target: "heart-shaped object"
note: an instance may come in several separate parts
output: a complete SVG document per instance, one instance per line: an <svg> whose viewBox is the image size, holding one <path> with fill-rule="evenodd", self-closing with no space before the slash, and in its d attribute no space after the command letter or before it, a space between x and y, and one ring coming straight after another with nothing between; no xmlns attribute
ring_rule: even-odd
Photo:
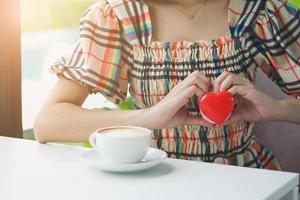
<svg viewBox="0 0 300 200"><path fill-rule="evenodd" d="M204 94L203 96L199 97L198 103L200 111L201 114L203 118L212 123L217 124L223 124L231 115L233 111L235 103L234 97L231 93L224 91L226 92L212 93L212 92Z"/></svg>

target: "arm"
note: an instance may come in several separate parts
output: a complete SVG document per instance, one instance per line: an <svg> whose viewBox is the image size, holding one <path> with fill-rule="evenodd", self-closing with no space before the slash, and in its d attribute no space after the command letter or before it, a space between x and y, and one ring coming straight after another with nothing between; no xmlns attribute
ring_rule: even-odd
<svg viewBox="0 0 300 200"><path fill-rule="evenodd" d="M208 90L209 80L197 71L196 71L179 83L158 103L154 106L146 109L126 111L118 110L98 111L85 109L80 107L88 95L88 90L77 83L76 82L60 78L50 96L42 108L35 122L34 127L35 136L39 142L60 141L77 142L86 141L91 133L100 128L110 126L125 125L146 127L150 129L161 128L168 128L191 124L195 124L205 126L210 126L212 125L197 116L189 115L186 106L190 98L194 95L201 95ZM197 82L197 88L195 85Z"/></svg>
<svg viewBox="0 0 300 200"><path fill-rule="evenodd" d="M277 116L278 116L276 120L284 121L294 123L300 124L300 99L296 99L294 100L282 100L278 101L279 106L281 111L279 112Z"/></svg>
<svg viewBox="0 0 300 200"><path fill-rule="evenodd" d="M67 141L72 142L87 141L89 135L97 129L106 126L123 125L127 125L149 127L148 120L145 120L144 110L124 111L115 110L107 111L97 111L86 109L80 107L83 103L88 95L88 90L80 85L78 83L61 78L56 85L45 104L43 106L34 124L34 132L36 137L39 142L58 141Z"/></svg>

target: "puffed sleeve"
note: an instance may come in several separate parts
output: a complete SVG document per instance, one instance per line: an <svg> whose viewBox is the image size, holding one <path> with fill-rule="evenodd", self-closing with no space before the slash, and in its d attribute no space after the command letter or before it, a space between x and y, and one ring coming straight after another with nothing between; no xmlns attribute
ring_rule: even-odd
<svg viewBox="0 0 300 200"><path fill-rule="evenodd" d="M98 92L114 103L120 103L126 99L128 87L128 81L127 74L130 63L128 58L129 56L124 54L124 41L119 21L118 20L112 9L106 1L100 1L87 9L83 14L80 21L79 39L73 51L70 55L63 56L56 61L50 68L51 71L55 73L60 77L75 81L88 88L89 93L96 93Z"/></svg>
<svg viewBox="0 0 300 200"><path fill-rule="evenodd" d="M257 13L255 21L250 31L249 44L248 48L251 49L252 54L259 67L286 93L293 96L300 96L300 12L298 8L290 3L286 0L269 0L265 1L260 1L264 4L259 4L261 9Z"/></svg>

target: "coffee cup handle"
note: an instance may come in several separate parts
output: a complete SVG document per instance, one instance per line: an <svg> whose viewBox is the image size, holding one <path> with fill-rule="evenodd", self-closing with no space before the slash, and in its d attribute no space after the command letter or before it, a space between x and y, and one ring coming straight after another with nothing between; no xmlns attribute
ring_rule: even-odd
<svg viewBox="0 0 300 200"><path fill-rule="evenodd" d="M96 139L96 135L97 134L93 133L89 136L89 142L94 149L97 145Z"/></svg>

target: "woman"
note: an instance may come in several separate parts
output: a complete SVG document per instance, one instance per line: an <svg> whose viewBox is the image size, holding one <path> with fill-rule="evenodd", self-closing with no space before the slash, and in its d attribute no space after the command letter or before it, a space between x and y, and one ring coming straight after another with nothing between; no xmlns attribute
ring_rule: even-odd
<svg viewBox="0 0 300 200"><path fill-rule="evenodd" d="M255 88L253 84L257 67L261 68L286 93L295 96L300 96L300 45L299 10L282 0L261 0L255 1L225 0L149 0L145 1L131 0L103 0L93 5L84 13L80 22L80 38L74 51L70 56L64 56L50 68L60 77L56 86L41 111L36 121L34 129L37 140L41 142L56 141L86 141L90 133L101 127L119 125L129 125L146 127L153 130L151 146L165 150L170 157L183 159L198 160L236 165L279 170L280 166L270 151L258 143L252 135L252 129L255 121L268 120L277 120L300 123L300 100L275 100ZM235 95L238 104L234 113L229 120L220 126L214 126L201 117L197 103L197 98L210 91L228 91ZM127 97L128 82L135 109L131 111L100 111L88 110L80 107L89 93L99 92L115 103L121 102Z"/></svg>

